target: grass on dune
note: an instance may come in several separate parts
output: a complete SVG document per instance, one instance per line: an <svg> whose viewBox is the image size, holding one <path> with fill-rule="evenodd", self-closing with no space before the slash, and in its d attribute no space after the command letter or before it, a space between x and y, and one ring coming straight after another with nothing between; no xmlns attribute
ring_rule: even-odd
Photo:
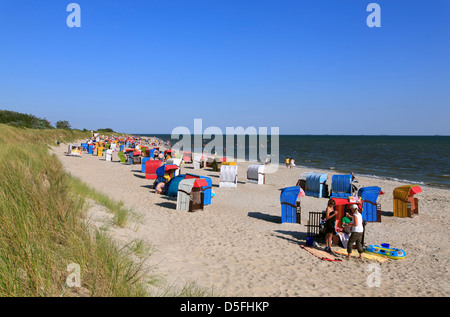
<svg viewBox="0 0 450 317"><path fill-rule="evenodd" d="M0 296L72 296L77 294L66 285L68 264L75 263L81 267L80 274L81 286L89 296L147 296L145 273L140 264L131 259L128 249L119 249L104 233L97 231L93 235L83 220L85 210L84 199L75 199L71 187L71 181L56 156L49 154L45 142L53 141L56 137L63 139L56 133L44 135L42 130L32 131L0 125L0 273ZM69 139L71 134L63 131L62 133Z"/></svg>
<svg viewBox="0 0 450 317"><path fill-rule="evenodd" d="M116 202L106 195L95 190L91 187L81 181L80 179L70 175L69 180L69 184L72 191L81 197L86 197L91 199L95 201L101 205L105 207L114 214L114 219L113 217L114 224L122 228L125 227L130 215L131 211L128 209L124 208L124 204L122 201Z"/></svg>
<svg viewBox="0 0 450 317"><path fill-rule="evenodd" d="M0 297L46 297L69 296L122 297L150 296L148 285L160 286L161 281L158 276L150 273L143 265L151 250L143 240L133 241L120 249L103 231L97 229L93 231L86 221L86 197L108 208L114 213L114 224L120 227L126 226L131 211L125 209L122 202L115 202L65 172L61 163L55 155L50 155L48 149L49 145L55 145L57 140L64 142L72 142L90 135L80 131L58 130L38 130L18 128L0 124ZM181 290L159 288L158 296L213 296L213 292L202 288L189 281ZM69 274L68 267L74 263L79 266L81 287L72 289L67 282Z"/></svg>

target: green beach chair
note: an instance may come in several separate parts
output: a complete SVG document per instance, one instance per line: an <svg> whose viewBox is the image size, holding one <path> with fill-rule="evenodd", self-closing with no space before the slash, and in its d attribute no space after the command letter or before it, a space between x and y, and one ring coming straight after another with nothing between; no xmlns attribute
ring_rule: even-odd
<svg viewBox="0 0 450 317"><path fill-rule="evenodd" d="M120 158L120 162L126 163L126 158L123 152L121 151L119 152L118 153L118 157Z"/></svg>

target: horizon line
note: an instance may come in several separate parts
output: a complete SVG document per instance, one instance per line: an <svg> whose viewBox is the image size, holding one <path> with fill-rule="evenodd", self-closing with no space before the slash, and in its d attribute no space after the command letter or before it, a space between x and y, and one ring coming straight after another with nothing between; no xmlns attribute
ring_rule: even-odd
<svg viewBox="0 0 450 317"><path fill-rule="evenodd" d="M449 137L450 135L434 134L279 134L279 136L403 136L407 137L414 136L420 137L424 136L431 137L429 136L444 137ZM128 133L126 134L137 135L143 135L147 136L154 135L172 135L172 133ZM235 135L250 135L248 134L232 134ZM204 135L202 134L190 134L193 135ZM226 135L226 132L225 134L222 135Z"/></svg>

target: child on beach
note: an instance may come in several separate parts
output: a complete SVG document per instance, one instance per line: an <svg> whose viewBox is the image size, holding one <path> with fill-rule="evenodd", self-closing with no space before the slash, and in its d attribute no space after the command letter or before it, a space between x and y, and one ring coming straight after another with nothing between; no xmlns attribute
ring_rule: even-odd
<svg viewBox="0 0 450 317"><path fill-rule="evenodd" d="M285 162L286 164L286 168L289 168L290 162L289 158L287 156Z"/></svg>
<svg viewBox="0 0 450 317"><path fill-rule="evenodd" d="M160 159L163 164L164 162L164 154L161 152L159 152L158 157L159 161Z"/></svg>
<svg viewBox="0 0 450 317"><path fill-rule="evenodd" d="M155 190L156 188L156 193L159 194L161 194L163 191L165 186L165 182L161 182L157 184Z"/></svg>
<svg viewBox="0 0 450 317"><path fill-rule="evenodd" d="M292 169L295 165L295 161L292 157L290 160L290 168Z"/></svg>

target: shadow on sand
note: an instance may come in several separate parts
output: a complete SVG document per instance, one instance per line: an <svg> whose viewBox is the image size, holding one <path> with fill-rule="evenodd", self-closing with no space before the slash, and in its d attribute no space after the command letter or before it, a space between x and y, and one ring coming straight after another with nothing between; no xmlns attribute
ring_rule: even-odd
<svg viewBox="0 0 450 317"><path fill-rule="evenodd" d="M275 216L258 212L249 212L248 215L250 217L266 221L274 223L281 223L281 217L279 216Z"/></svg>

